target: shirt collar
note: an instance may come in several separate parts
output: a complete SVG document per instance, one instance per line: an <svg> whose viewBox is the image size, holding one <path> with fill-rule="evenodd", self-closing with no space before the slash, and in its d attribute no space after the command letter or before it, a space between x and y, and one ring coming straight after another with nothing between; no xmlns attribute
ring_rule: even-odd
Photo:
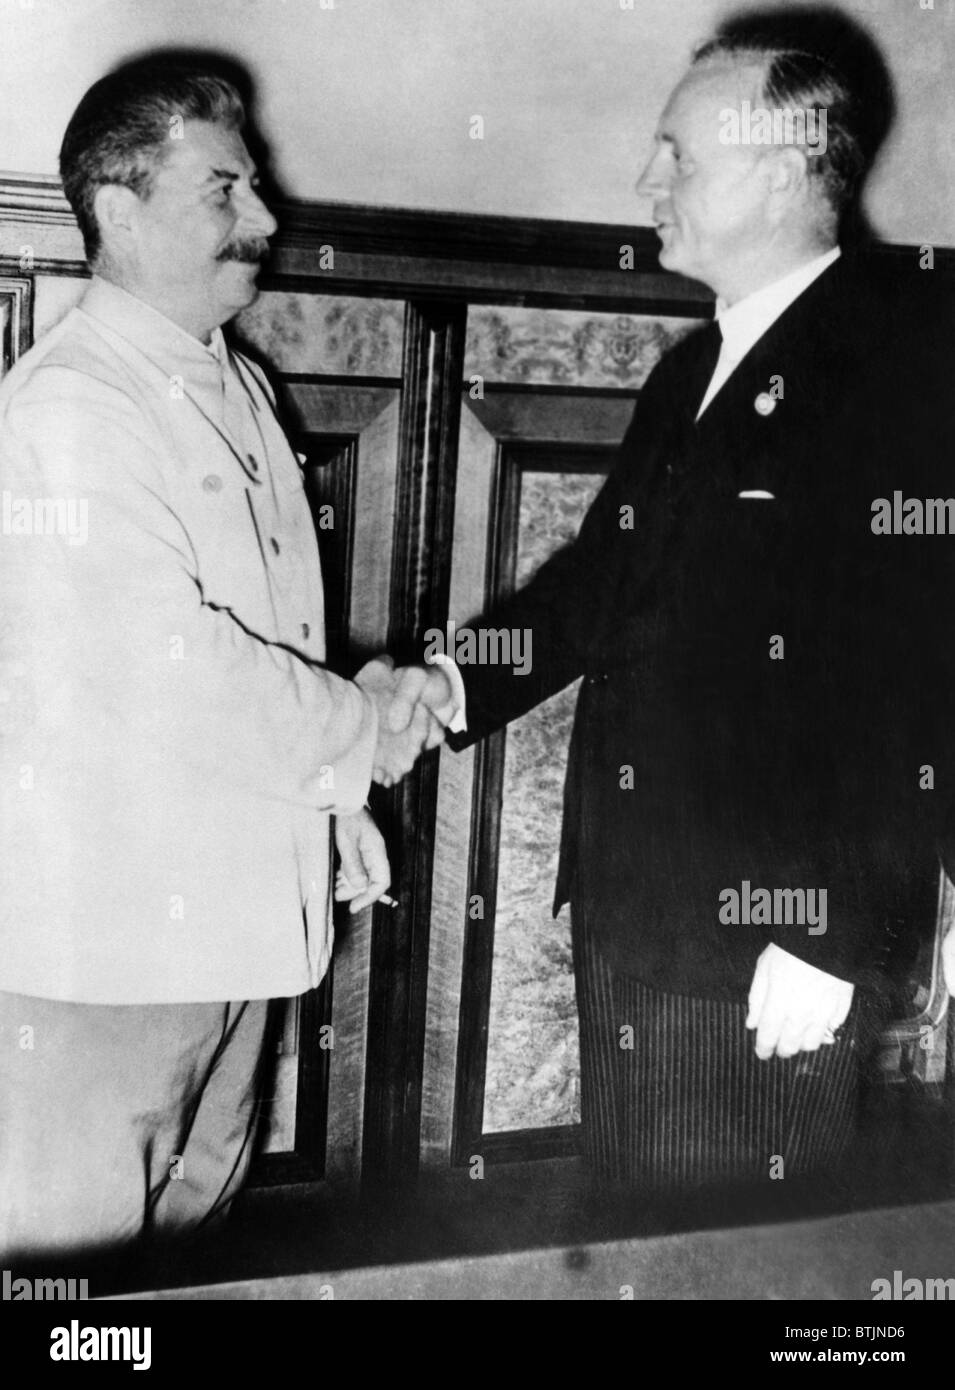
<svg viewBox="0 0 955 1390"><path fill-rule="evenodd" d="M153 360L161 364L176 363L181 371L183 365L224 367L228 361L228 351L221 328L214 329L208 346L158 310L110 281L95 275L81 303L82 310L102 322L128 340Z"/></svg>
<svg viewBox="0 0 955 1390"><path fill-rule="evenodd" d="M832 264L838 259L842 251L837 246L800 266L780 279L756 291L729 307L717 300L716 316L723 339L726 356L732 362L739 361L800 294Z"/></svg>

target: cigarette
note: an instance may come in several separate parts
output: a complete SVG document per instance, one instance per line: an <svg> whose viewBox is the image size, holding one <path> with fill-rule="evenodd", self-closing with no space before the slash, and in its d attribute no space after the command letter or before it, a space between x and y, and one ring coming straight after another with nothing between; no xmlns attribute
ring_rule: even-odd
<svg viewBox="0 0 955 1390"><path fill-rule="evenodd" d="M386 894L384 894L375 901L380 904L393 909L400 906L399 901ZM335 880L337 886L346 888L351 886L349 881L340 870Z"/></svg>

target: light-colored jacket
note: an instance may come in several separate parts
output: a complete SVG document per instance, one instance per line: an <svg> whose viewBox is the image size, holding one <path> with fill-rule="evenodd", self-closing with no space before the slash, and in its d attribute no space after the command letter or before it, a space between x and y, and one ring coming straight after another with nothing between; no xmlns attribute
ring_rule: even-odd
<svg viewBox="0 0 955 1390"><path fill-rule="evenodd" d="M107 1003L206 1001L295 995L320 981L331 955L329 814L358 810L368 791L376 732L375 708L358 687L325 671L322 585L315 535L297 462L274 415L270 393L260 373L215 335L210 351L159 313L96 278L85 299L11 371L0 391L0 989L52 998Z"/></svg>

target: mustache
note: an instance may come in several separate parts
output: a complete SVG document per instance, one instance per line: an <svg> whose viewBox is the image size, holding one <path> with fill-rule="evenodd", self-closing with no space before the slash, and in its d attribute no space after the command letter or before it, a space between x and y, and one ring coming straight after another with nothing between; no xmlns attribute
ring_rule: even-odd
<svg viewBox="0 0 955 1390"><path fill-rule="evenodd" d="M261 263L267 258L269 251L269 245L267 240L259 238L236 238L225 245L215 258L222 262L231 260L248 263Z"/></svg>

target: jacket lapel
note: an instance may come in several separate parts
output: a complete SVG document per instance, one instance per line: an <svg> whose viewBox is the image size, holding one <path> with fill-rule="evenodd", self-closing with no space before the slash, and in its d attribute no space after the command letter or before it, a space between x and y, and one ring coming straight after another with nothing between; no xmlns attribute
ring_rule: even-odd
<svg viewBox="0 0 955 1390"><path fill-rule="evenodd" d="M769 491L774 499L795 482L786 465L793 440L811 435L813 420L824 420L828 412L827 394L837 389L846 367L841 348L840 318L845 312L845 271L842 258L813 282L775 321L740 362L694 426L692 469L717 470L723 487L735 497Z"/></svg>
<svg viewBox="0 0 955 1390"><path fill-rule="evenodd" d="M805 375L807 363L813 363L813 375L817 377L820 352L832 338L830 327L834 295L840 302L846 267L841 258L823 272L771 325L740 362L697 422L697 430L701 440L728 430L749 432L760 420L767 420L784 404L787 379L793 386ZM775 378L782 378L784 395L780 398L771 395Z"/></svg>

